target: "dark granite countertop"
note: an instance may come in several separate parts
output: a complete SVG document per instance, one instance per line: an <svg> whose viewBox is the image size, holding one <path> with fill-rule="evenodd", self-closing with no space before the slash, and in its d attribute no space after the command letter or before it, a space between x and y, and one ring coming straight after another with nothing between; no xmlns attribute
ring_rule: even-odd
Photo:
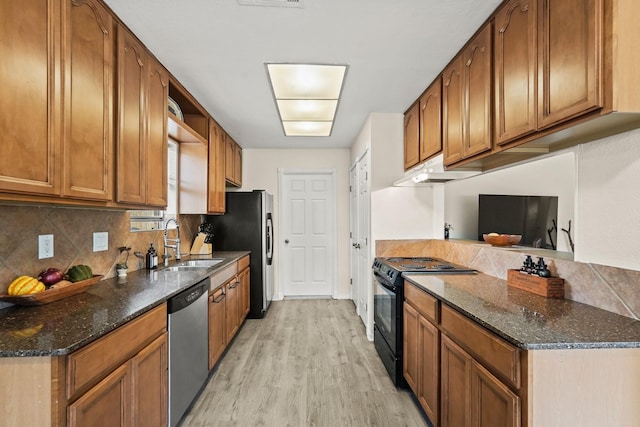
<svg viewBox="0 0 640 427"><path fill-rule="evenodd" d="M215 252L206 258L220 258L225 260L211 269L202 268L173 271L167 269L149 270L143 269L131 272L127 276L125 281L115 278L104 280L92 286L86 291L46 305L29 307L13 306L0 310L0 357L45 356L55 356L68 354L113 330L143 313L161 304L174 295L248 254L248 250L233 252ZM202 255L190 259L204 258Z"/></svg>
<svg viewBox="0 0 640 427"><path fill-rule="evenodd" d="M483 274L461 275L431 275L406 273L402 276L443 302L472 319L516 346L528 350L590 348L640 348L640 321L571 300L546 298L507 286L507 281Z"/></svg>

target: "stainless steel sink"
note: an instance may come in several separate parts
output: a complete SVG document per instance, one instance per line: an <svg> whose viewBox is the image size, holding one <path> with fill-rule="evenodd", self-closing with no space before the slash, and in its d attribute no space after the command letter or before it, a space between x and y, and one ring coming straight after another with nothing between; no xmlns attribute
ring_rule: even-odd
<svg viewBox="0 0 640 427"><path fill-rule="evenodd" d="M218 259L212 258L214 259L198 259L186 261L180 263L175 266L179 267L202 268L207 268L212 267L223 262L223 259Z"/></svg>

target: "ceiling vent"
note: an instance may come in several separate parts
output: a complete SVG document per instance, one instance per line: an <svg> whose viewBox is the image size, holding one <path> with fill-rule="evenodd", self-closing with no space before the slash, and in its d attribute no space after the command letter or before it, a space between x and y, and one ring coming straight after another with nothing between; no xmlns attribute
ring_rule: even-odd
<svg viewBox="0 0 640 427"><path fill-rule="evenodd" d="M295 7L300 8L304 7L304 0L238 0L238 5L253 6L259 6L282 7Z"/></svg>

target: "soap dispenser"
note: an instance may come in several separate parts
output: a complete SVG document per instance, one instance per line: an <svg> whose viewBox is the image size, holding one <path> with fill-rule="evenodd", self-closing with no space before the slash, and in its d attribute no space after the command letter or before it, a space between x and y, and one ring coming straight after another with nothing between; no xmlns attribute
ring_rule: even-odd
<svg viewBox="0 0 640 427"><path fill-rule="evenodd" d="M149 248L145 258L146 269L156 269L158 265L158 256L156 251L153 246L153 243L150 243L150 248Z"/></svg>

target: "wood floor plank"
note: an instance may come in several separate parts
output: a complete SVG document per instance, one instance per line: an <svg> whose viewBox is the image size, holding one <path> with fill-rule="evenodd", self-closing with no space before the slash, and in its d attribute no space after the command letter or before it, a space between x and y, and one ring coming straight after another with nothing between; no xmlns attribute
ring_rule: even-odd
<svg viewBox="0 0 640 427"><path fill-rule="evenodd" d="M183 422L184 427L219 426L289 426L293 427L310 426L399 426L422 427L427 425L409 392L395 389L372 343L367 340L364 328L350 300L316 300L289 300L273 302L265 319L248 319Z"/></svg>

